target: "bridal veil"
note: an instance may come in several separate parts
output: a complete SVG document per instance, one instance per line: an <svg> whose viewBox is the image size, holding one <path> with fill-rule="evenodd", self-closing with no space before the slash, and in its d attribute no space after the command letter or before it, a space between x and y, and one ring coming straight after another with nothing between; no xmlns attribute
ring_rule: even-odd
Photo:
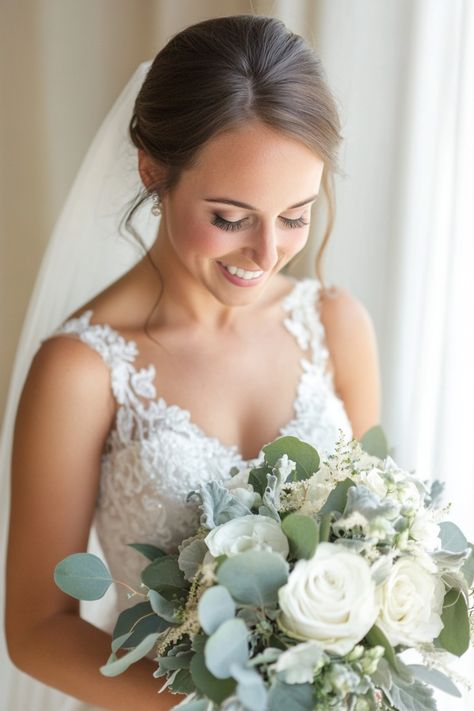
<svg viewBox="0 0 474 711"><path fill-rule="evenodd" d="M119 235L118 228L126 206L137 194L141 186L137 166L137 151L128 137L128 124L131 118L135 99L152 62L144 62L137 69L114 104L97 133L82 163L53 231L40 268L27 311L16 352L6 405L0 441L0 563L4 577L9 512L10 465L15 416L23 385L32 360L42 341L72 312L130 268L138 259L136 246ZM8 658L4 634L2 634L0 648L0 709L7 711L26 708L30 711L78 711L93 708L43 685L15 669ZM157 231L157 219L147 210L140 209L134 222L146 247L151 246ZM0 600L3 620L5 584L0 586Z"/></svg>

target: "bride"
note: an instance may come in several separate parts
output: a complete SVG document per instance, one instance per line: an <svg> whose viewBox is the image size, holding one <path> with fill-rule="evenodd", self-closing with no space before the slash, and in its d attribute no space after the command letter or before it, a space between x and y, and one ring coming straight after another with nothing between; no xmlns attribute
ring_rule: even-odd
<svg viewBox="0 0 474 711"><path fill-rule="evenodd" d="M86 550L92 523L114 578L135 586L144 559L126 544L143 540L171 552L194 527L196 511L184 496L201 481L228 476L230 468L257 459L264 445L281 434L292 434L312 443L321 453L330 452L339 435L360 437L379 420L380 387L376 343L371 319L363 305L343 288L324 289L321 276L297 280L281 272L307 243L312 205L325 193L331 207L331 179L337 168L337 149L341 140L337 110L318 58L304 40L275 18L241 15L208 20L189 27L173 37L129 89L136 100L127 121L142 190L125 222L139 239L134 220L151 203L153 239L141 259L113 282L54 324L39 333L16 411L11 463L11 508L7 562L6 629L8 652L15 667L53 689L25 702L28 709L169 709L183 699L167 690L158 695L153 659L143 659L119 678L103 678L98 669L109 657L111 625L118 611L130 604L120 593L103 630L80 617L77 602L58 590L51 574L57 562L71 553ZM70 194L68 229L62 224L62 244L79 239L73 223L89 214L83 189ZM67 276L58 273L47 281L51 304L68 291ZM90 246L89 258L99 271L95 286L102 285L114 253L101 263ZM106 177L112 170L97 144L93 152ZM106 130L115 130L119 119L113 112ZM130 178L116 170L115 181Z"/></svg>

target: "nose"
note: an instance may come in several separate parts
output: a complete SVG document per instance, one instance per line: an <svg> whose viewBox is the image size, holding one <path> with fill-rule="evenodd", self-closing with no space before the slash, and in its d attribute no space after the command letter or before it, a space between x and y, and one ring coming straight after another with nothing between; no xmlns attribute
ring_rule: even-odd
<svg viewBox="0 0 474 711"><path fill-rule="evenodd" d="M274 267L278 260L277 239L275 227L265 225L261 225L255 232L252 237L252 257L254 262L264 271L269 271Z"/></svg>

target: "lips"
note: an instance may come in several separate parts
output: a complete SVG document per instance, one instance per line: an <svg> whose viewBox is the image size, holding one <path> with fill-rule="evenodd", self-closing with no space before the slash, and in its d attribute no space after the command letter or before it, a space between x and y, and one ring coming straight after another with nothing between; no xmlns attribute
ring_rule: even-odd
<svg viewBox="0 0 474 711"><path fill-rule="evenodd" d="M265 278L266 272L263 271L257 272L257 276L247 278L239 276L238 273L234 274L230 272L228 267L216 259L216 263L218 268L226 279L226 280L235 285L241 287L252 287L260 283ZM233 267L240 273L242 273L239 268ZM242 270L244 274L246 270Z"/></svg>
<svg viewBox="0 0 474 711"><path fill-rule="evenodd" d="M242 267L236 267L238 266L223 264L225 263L218 261L232 276L237 276L242 279L249 280L255 279L260 277L264 273L263 270L248 270Z"/></svg>

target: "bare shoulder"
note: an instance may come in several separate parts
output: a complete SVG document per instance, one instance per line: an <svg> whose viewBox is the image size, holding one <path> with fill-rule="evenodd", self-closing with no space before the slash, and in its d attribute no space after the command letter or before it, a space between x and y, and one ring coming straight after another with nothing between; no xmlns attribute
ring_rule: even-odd
<svg viewBox="0 0 474 711"><path fill-rule="evenodd" d="M43 341L33 358L22 392L22 400L34 400L40 405L40 397L44 397L56 411L72 408L78 412L83 408L87 408L89 421L95 420L96 427L101 419L104 429L110 425L115 411L115 404L110 385L110 373L101 356L75 336L66 334L58 334Z"/></svg>
<svg viewBox="0 0 474 711"><path fill-rule="evenodd" d="M342 398L356 437L362 436L371 426L379 423L381 394L381 382L377 340L373 320L369 311L363 302L343 287L338 286L321 292L320 307L321 320L325 330L326 340L332 364L335 390Z"/></svg>
<svg viewBox="0 0 474 711"><path fill-rule="evenodd" d="M334 286L330 288L321 290L320 301L320 310L321 318L326 331L327 338L335 341L341 338L353 335L360 333L361 329L365 331L373 329L373 323L372 318L365 304L348 290L340 286Z"/></svg>
<svg viewBox="0 0 474 711"><path fill-rule="evenodd" d="M103 447L113 419L113 402L111 398L108 370L98 354L81 341L70 336L58 335L44 341L34 356L23 387L15 419L11 464L11 510L9 535L6 595L6 627L11 655L19 654L30 629L48 617L62 611L78 611L78 602L60 592L54 583L52 572L57 562L71 553L86 549L99 486ZM24 584L24 569L35 581L35 605L31 605L30 592ZM41 541L41 546L31 546L31 541Z"/></svg>

